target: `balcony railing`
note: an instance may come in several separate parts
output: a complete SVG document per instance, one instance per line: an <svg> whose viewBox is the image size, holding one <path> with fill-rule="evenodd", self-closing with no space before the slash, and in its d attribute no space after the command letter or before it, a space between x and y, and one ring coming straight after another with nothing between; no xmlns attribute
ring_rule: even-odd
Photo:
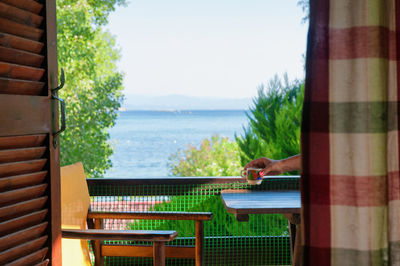
<svg viewBox="0 0 400 266"><path fill-rule="evenodd" d="M299 190L299 176L279 176L265 179L260 186L249 186L243 178L231 177L191 177L139 179L112 179L108 178L87 180L91 201L91 207L93 211L162 211L213 212L213 219L204 223L205 244L203 261L205 265L287 265L291 262L288 224L286 218L280 214L250 215L249 222L238 222L232 214L227 213L220 198L220 191L227 189L275 190ZM104 227L111 229L135 229L146 230L165 229L178 231L179 237L168 245L189 246L194 246L194 221L127 220L119 221L109 220L104 222ZM106 259L106 265L152 265L152 258L131 258L111 257ZM194 259L181 259L167 258L166 265L194 265Z"/></svg>

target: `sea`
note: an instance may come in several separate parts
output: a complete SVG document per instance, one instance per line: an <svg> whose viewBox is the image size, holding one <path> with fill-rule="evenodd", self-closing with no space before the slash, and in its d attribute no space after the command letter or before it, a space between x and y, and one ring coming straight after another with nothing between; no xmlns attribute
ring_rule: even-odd
<svg viewBox="0 0 400 266"><path fill-rule="evenodd" d="M104 177L111 178L150 178L171 176L168 165L169 157L180 149L184 149L191 145L199 147L202 140L217 135L226 137L233 141L235 133L239 135L243 134L243 126L247 126L248 120L245 110L188 110L184 111L121 111L114 127L110 129L111 143L114 148L114 153L111 158L113 166L105 173Z"/></svg>

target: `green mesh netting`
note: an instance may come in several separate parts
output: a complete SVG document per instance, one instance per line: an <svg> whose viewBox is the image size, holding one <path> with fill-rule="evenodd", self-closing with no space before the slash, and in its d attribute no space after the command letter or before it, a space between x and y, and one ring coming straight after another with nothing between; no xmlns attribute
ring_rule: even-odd
<svg viewBox="0 0 400 266"><path fill-rule="evenodd" d="M184 184L136 185L100 185L90 181L89 190L91 195L91 211L162 211L213 212L213 220L204 222L205 247L204 252L204 265L287 265L291 264L288 223L285 217L279 214L257 215L250 215L248 222L238 222L232 214L227 213L220 198L220 191L227 189L280 190L299 190L299 180L297 176L292 178L277 178L265 181L259 186L250 186L244 183L223 183L221 178L221 183L205 184ZM194 246L195 242L194 236L195 228L194 221L146 220L106 220L103 224L105 229L176 230L180 236L167 245L174 245ZM118 257L105 257L105 265L153 265L152 258ZM179 259L167 258L166 265L195 265L194 259ZM151 245L151 243L130 242L134 245Z"/></svg>

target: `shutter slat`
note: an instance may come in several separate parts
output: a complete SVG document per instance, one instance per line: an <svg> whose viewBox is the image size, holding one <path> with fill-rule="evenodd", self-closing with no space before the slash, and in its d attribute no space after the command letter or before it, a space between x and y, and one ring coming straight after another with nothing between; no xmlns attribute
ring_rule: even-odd
<svg viewBox="0 0 400 266"><path fill-rule="evenodd" d="M44 87L45 83L43 82L32 81L26 80L21 80L5 78L0 77L0 94L7 94L28 95L40 95Z"/></svg>
<svg viewBox="0 0 400 266"><path fill-rule="evenodd" d="M41 29L21 24L10 20L5 18L0 17L0 31L10 34L15 35L26 38L36 41L40 41L43 35L44 31Z"/></svg>
<svg viewBox="0 0 400 266"><path fill-rule="evenodd" d="M48 237L46 235L39 238L20 245L4 251L0 253L0 265L17 259L20 257L22 257L34 252L42 248L46 241Z"/></svg>
<svg viewBox="0 0 400 266"><path fill-rule="evenodd" d="M20 23L35 27L39 27L43 21L43 17L33 13L16 7L5 3L0 2L0 16L14 21Z"/></svg>
<svg viewBox="0 0 400 266"><path fill-rule="evenodd" d="M48 197L47 196L39 198L10 205L0 208L0 222L4 222L6 220L16 218L19 214L20 216L24 215L29 214L27 213L38 211L43 208L46 202Z"/></svg>
<svg viewBox="0 0 400 266"><path fill-rule="evenodd" d="M35 172L41 171L46 163L48 159L38 159L36 160L26 161L20 162L6 163L0 164L0 177L10 176L17 175L25 174Z"/></svg>
<svg viewBox="0 0 400 266"><path fill-rule="evenodd" d="M9 266L7 265L18 266L24 266L28 265L37 264L43 261L47 253L48 249L47 247L42 249L27 256L23 257L8 264L5 265Z"/></svg>
<svg viewBox="0 0 400 266"><path fill-rule="evenodd" d="M44 223L39 224L25 229L20 231L15 232L11 234L4 236L0 238L0 251L3 251L10 248L25 242L28 241L38 238L42 236L46 228L48 223L44 221Z"/></svg>
<svg viewBox="0 0 400 266"><path fill-rule="evenodd" d="M33 148L24 148L16 149L4 150L0 150L0 163L6 163L22 161L33 160L41 158L44 154L47 148L45 147L35 147Z"/></svg>
<svg viewBox="0 0 400 266"><path fill-rule="evenodd" d="M12 190L0 193L0 206L10 205L10 204L27 200L28 199L37 198L43 195L47 186L47 184L42 184L34 186L13 190Z"/></svg>
<svg viewBox="0 0 400 266"><path fill-rule="evenodd" d="M6 234L12 233L16 231L21 230L24 228L33 226L35 224L41 223L45 218L48 212L47 208L42 210L30 213L26 215L11 219L4 222L0 223L0 236L2 236Z"/></svg>
<svg viewBox="0 0 400 266"><path fill-rule="evenodd" d="M0 45L6 47L22 50L30 52L37 54L40 54L44 46L44 43L40 42L13 35L1 32L0 33Z"/></svg>
<svg viewBox="0 0 400 266"><path fill-rule="evenodd" d="M36 14L40 13L43 7L43 5L34 0L0 0L0 1L25 10L32 12Z"/></svg>
<svg viewBox="0 0 400 266"><path fill-rule="evenodd" d="M10 190L39 184L43 182L47 174L47 171L40 171L42 172L37 172L28 174L13 176L0 178L0 192L2 192L6 190Z"/></svg>
<svg viewBox="0 0 400 266"><path fill-rule="evenodd" d="M45 70L41 68L38 68L16 64L9 63L0 61L0 76L9 78L36 81L40 81L44 74Z"/></svg>
<svg viewBox="0 0 400 266"><path fill-rule="evenodd" d="M5 137L0 137L0 150L5 149L12 149L19 148L32 147L39 146L43 145L44 139L45 141L46 135L44 134L38 134L36 135L21 136Z"/></svg>
<svg viewBox="0 0 400 266"><path fill-rule="evenodd" d="M44 154L46 150L46 147L35 147L33 148L24 148L16 149L4 150L0 150L0 163L5 163L23 161L32 160L41 158Z"/></svg>
<svg viewBox="0 0 400 266"><path fill-rule="evenodd" d="M47 259L43 261L38 263L39 264L35 264L35 266L47 266L49 264L50 260L48 259Z"/></svg>
<svg viewBox="0 0 400 266"><path fill-rule="evenodd" d="M9 63L18 64L35 67L39 67L41 66L43 61L44 61L44 57L43 55L39 55L32 53L11 48L1 47L0 45L0 61L8 62Z"/></svg>

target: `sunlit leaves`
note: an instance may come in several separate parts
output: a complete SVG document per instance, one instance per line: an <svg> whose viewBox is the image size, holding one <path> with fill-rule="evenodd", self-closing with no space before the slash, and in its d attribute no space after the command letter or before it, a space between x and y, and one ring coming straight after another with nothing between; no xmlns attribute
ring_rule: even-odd
<svg viewBox="0 0 400 266"><path fill-rule="evenodd" d="M114 125L118 109L122 100L122 74L118 71L115 64L119 57L119 51L115 47L115 41L111 34L102 29L108 21L108 14L114 10L116 4L124 4L125 0L57 0L57 25L58 57L59 67L64 68L66 77L66 85L60 92L60 96L65 99L67 110L67 129L61 136L61 165L82 161L88 176L95 177L101 176L111 165L110 156L113 151L108 141L109 135L107 130Z"/></svg>

